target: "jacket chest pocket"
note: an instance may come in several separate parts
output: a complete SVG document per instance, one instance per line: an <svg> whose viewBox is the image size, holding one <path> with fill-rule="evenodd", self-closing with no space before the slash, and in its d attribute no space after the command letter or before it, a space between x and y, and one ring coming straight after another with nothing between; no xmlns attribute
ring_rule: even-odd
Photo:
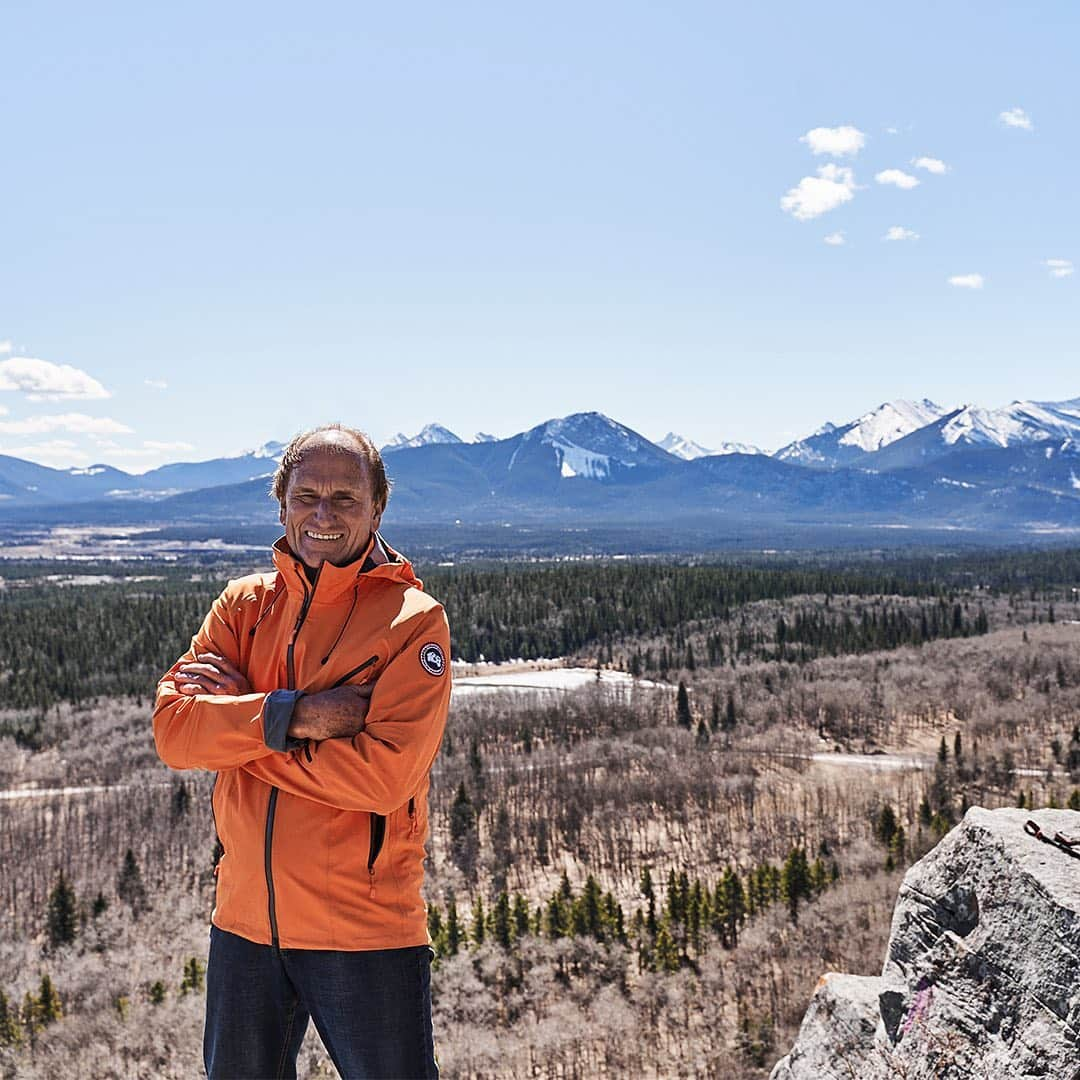
<svg viewBox="0 0 1080 1080"><path fill-rule="evenodd" d="M379 657L377 652L359 664L353 667L333 682L327 689L334 689L344 685L359 676L363 675L366 677L360 681L365 683L378 674L371 671L372 667L377 664Z"/></svg>

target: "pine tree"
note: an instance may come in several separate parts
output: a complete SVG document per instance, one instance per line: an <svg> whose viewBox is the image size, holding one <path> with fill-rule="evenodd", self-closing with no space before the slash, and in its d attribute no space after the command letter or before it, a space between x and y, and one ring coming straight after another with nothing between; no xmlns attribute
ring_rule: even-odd
<svg viewBox="0 0 1080 1080"><path fill-rule="evenodd" d="M693 719L687 689L684 682L680 680L678 686L676 702L676 719L678 724L688 730L692 729L693 725Z"/></svg>
<svg viewBox="0 0 1080 1080"><path fill-rule="evenodd" d="M593 875L589 874L586 879L579 901L585 933L599 940L603 938L602 915L602 896L599 884Z"/></svg>
<svg viewBox="0 0 1080 1080"><path fill-rule="evenodd" d="M18 1046L21 1042L21 1032L16 1008L11 1005L5 993L0 989L0 1047L9 1046Z"/></svg>
<svg viewBox="0 0 1080 1080"><path fill-rule="evenodd" d="M479 947L485 941L486 925L485 915L481 896L478 896L474 902L472 913L472 920L470 934L472 940L475 946Z"/></svg>
<svg viewBox="0 0 1080 1080"><path fill-rule="evenodd" d="M42 1028L38 1015L38 1002L29 990L24 995L21 1013L23 1025L32 1045L35 1041L37 1032Z"/></svg>
<svg viewBox="0 0 1080 1080"><path fill-rule="evenodd" d="M446 929L446 944L449 955L453 956L458 954L462 939L462 929L458 915L455 898L452 893L448 899Z"/></svg>
<svg viewBox="0 0 1080 1080"><path fill-rule="evenodd" d="M463 873L467 881L476 882L476 866L479 848L476 813L463 780L459 785L450 813L450 835L451 859Z"/></svg>
<svg viewBox="0 0 1080 1080"><path fill-rule="evenodd" d="M36 1018L41 1027L45 1027L59 1019L62 1014L60 998L48 974L43 974L41 980L38 996L35 1003Z"/></svg>
<svg viewBox="0 0 1080 1080"><path fill-rule="evenodd" d="M54 949L73 942L76 936L77 922L76 899L74 890L61 870L57 881L48 898L47 923L47 931L50 949Z"/></svg>
<svg viewBox="0 0 1080 1080"><path fill-rule="evenodd" d="M654 952L657 969L661 971L674 972L680 968L680 957L666 917L661 921L656 940Z"/></svg>
<svg viewBox="0 0 1080 1080"><path fill-rule="evenodd" d="M747 914L746 898L742 883L735 871L729 866L725 870L721 880L717 887L718 901L714 907L723 917L725 931L723 935L726 947L733 948L738 945L738 934Z"/></svg>
<svg viewBox="0 0 1080 1080"><path fill-rule="evenodd" d="M726 701L724 722L723 727L726 732L730 732L735 729L737 721L736 711L733 692L729 690Z"/></svg>
<svg viewBox="0 0 1080 1080"><path fill-rule="evenodd" d="M810 871L805 851L801 848L793 848L785 862L781 877L781 891L787 903L791 922L798 923L798 909L800 901L811 899L812 893Z"/></svg>
<svg viewBox="0 0 1080 1080"><path fill-rule="evenodd" d="M133 915L137 917L148 908L146 889L142 880L141 874L132 849L128 848L125 853L123 865L117 880L116 890L119 899L127 903Z"/></svg>
<svg viewBox="0 0 1080 1080"><path fill-rule="evenodd" d="M528 902L522 894L515 894L511 918L513 927L514 937L519 940L530 934L531 930Z"/></svg>
<svg viewBox="0 0 1080 1080"><path fill-rule="evenodd" d="M884 804L878 815L875 825L875 835L879 842L888 847L897 829L897 821L895 813L890 804Z"/></svg>
<svg viewBox="0 0 1080 1080"><path fill-rule="evenodd" d="M509 950L513 939L510 904L508 895L504 890L498 894L492 915L492 936L502 949Z"/></svg>
<svg viewBox="0 0 1080 1080"><path fill-rule="evenodd" d="M150 1003L156 1005L160 1005L165 1001L166 995L166 989L163 981L157 980L150 986L148 995Z"/></svg>
<svg viewBox="0 0 1080 1080"><path fill-rule="evenodd" d="M655 939L658 928L656 912L656 898L650 869L647 865L642 871L640 882L640 890L647 903L647 912L645 924L650 939Z"/></svg>

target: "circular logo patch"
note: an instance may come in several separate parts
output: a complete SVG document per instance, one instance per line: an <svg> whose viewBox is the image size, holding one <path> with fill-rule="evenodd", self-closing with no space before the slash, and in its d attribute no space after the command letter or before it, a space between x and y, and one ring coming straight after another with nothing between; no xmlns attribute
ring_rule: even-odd
<svg viewBox="0 0 1080 1080"><path fill-rule="evenodd" d="M441 646L437 643L427 643L421 649L419 655L421 665L431 676L441 676L445 670L445 658Z"/></svg>

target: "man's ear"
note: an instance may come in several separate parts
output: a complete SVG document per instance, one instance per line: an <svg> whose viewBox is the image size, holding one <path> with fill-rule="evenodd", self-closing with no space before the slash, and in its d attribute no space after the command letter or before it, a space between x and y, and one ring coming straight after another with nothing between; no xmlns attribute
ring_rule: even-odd
<svg viewBox="0 0 1080 1080"><path fill-rule="evenodd" d="M285 512L285 508L282 502L279 506L279 523L284 527L286 519Z"/></svg>
<svg viewBox="0 0 1080 1080"><path fill-rule="evenodd" d="M379 530L383 512L382 508L373 515L371 530L373 534Z"/></svg>

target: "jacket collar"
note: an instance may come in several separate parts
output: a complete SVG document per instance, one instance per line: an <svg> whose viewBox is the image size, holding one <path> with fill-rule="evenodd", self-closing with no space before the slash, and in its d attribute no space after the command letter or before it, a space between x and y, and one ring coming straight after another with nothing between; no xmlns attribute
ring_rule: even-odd
<svg viewBox="0 0 1080 1080"><path fill-rule="evenodd" d="M422 582L416 576L409 561L386 544L378 533L373 533L366 547L357 559L343 566L336 566L327 562L323 563L316 576L314 586L309 582L302 561L293 554L284 535L271 546L273 563L285 582L286 590L304 596L314 591L312 600L319 603L334 602L352 591L360 578L383 578L422 588Z"/></svg>

